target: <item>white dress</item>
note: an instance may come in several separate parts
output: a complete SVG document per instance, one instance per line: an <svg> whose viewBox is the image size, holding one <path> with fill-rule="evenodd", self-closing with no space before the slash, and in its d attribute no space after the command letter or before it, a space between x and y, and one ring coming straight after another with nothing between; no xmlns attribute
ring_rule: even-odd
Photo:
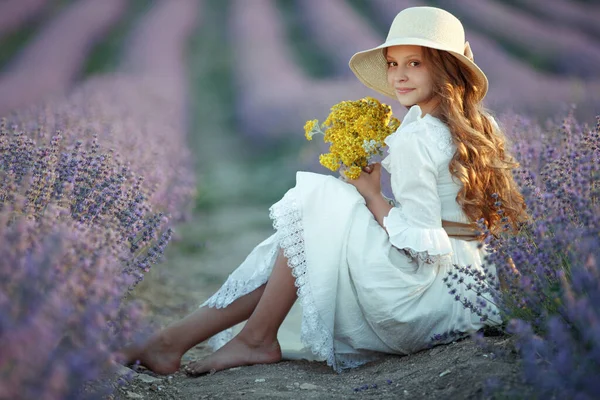
<svg viewBox="0 0 600 400"><path fill-rule="evenodd" d="M301 310L301 325L298 334L305 351L312 354L312 359L325 361L337 371L369 362L385 353L404 354L416 352L431 345L433 336L456 331L475 331L492 321L485 321L454 299L456 294L476 302L475 292L459 285L455 294L450 294L444 279L456 264L482 270L483 249L478 248L478 242L450 238L441 225L441 219L465 223L469 222L455 199L460 187L452 178L448 166L455 150L448 127L438 119L427 114L422 118L419 106L412 106L398 130L386 139L389 154L381 163L390 174L396 205L384 219L385 231L377 222L355 187L331 176L298 171L296 185L269 209L276 233L258 245L229 277L220 290L201 306L224 307L267 282L279 248L283 249L296 280ZM230 329L212 338L210 343L217 349L232 337ZM490 311L494 305L486 305ZM285 353L286 343L282 344Z"/></svg>

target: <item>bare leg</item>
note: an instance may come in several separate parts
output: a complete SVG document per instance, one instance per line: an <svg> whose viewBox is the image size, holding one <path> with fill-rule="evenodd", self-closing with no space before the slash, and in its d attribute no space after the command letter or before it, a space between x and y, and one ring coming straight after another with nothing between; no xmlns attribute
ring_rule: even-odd
<svg viewBox="0 0 600 400"><path fill-rule="evenodd" d="M192 375L197 375L212 371L216 371L243 365L274 363L281 360L281 351L277 337L277 331L297 298L295 280L287 263L287 259L280 250L270 278L262 295L256 307L241 332L223 347L204 360L189 364L186 368L186 372Z"/></svg>
<svg viewBox="0 0 600 400"><path fill-rule="evenodd" d="M215 308L203 307L192 313L181 320L175 322L151 337L144 345L125 349L121 354L126 364L132 364L138 359L142 365L159 374L168 374L176 372L180 368L181 357L192 347L218 333L248 319L256 307L265 289L265 284L254 291L238 299L225 308Z"/></svg>

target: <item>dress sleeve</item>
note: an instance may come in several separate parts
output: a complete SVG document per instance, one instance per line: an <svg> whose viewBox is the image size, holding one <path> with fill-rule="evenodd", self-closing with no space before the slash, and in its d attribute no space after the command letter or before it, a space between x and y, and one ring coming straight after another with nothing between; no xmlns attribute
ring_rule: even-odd
<svg viewBox="0 0 600 400"><path fill-rule="evenodd" d="M431 263L436 260L438 256L449 254L452 250L449 238L441 223L441 204L437 190L438 168L441 157L434 138L425 131L419 132L406 132L398 138L390 149L391 186L398 205L390 210L389 214L383 219L383 224L387 231L392 245L397 248L405 250L413 257L418 257L423 261Z"/></svg>

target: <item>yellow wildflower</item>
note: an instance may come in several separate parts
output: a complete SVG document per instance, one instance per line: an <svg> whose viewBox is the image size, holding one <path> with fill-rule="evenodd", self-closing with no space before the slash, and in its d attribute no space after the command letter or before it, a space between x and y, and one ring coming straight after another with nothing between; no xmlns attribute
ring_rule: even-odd
<svg viewBox="0 0 600 400"><path fill-rule="evenodd" d="M324 141L331 144L328 153L320 155L319 161L322 165L335 172L342 167L346 176L351 179L357 178L362 168L368 165L370 159L376 154L381 154L385 138L395 131L400 126L400 121L392 116L391 106L380 103L376 98L366 97L356 101L343 101L333 106L329 115L320 128L317 120L308 120L304 127L306 139L312 141L312 136L317 133L324 133Z"/></svg>
<svg viewBox="0 0 600 400"><path fill-rule="evenodd" d="M306 122L305 127L304 125L305 136L309 141L312 140L312 135L313 137L315 133L319 132L318 120L314 119L315 120L310 120Z"/></svg>
<svg viewBox="0 0 600 400"><path fill-rule="evenodd" d="M356 179L359 177L362 170L360 167L356 166L351 166L349 169L344 172L347 178L352 179Z"/></svg>

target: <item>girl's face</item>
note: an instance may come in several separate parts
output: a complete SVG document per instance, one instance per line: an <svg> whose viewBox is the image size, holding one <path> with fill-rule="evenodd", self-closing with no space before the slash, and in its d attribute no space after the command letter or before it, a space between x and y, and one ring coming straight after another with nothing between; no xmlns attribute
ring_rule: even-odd
<svg viewBox="0 0 600 400"><path fill-rule="evenodd" d="M388 84L394 88L396 96L399 101L403 106L408 107L415 105L419 105L423 113L433 114L434 110L440 101L435 94L433 80L428 66L423 54L423 50L422 46L406 45L387 47L386 57L388 69L387 72Z"/></svg>

